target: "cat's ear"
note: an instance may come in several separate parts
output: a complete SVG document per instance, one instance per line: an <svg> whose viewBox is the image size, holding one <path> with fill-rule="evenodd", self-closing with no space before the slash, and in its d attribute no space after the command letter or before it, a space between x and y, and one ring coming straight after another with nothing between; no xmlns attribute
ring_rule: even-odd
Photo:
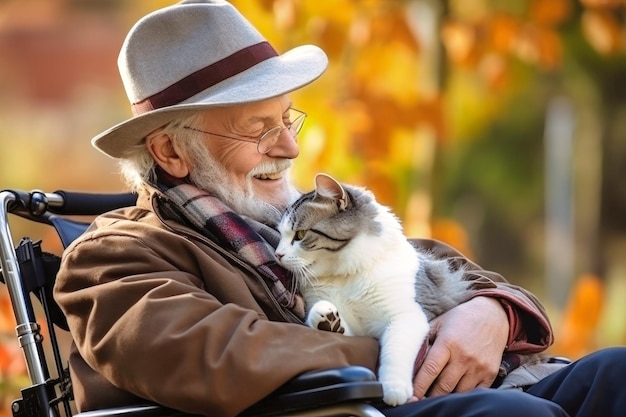
<svg viewBox="0 0 626 417"><path fill-rule="evenodd" d="M326 174L320 173L315 176L315 186L316 196L332 199L336 201L337 205L340 210L345 210L348 204L348 196L341 184L332 177Z"/></svg>

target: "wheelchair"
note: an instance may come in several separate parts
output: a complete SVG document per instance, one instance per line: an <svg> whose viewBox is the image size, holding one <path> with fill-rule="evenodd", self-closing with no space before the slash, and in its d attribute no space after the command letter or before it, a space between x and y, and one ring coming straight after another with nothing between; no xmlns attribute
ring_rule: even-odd
<svg viewBox="0 0 626 417"><path fill-rule="evenodd" d="M42 250L42 241L23 236L15 246L9 223L10 215L51 226L55 229L64 248L85 231L89 223L81 216L94 216L116 208L134 205L137 196L130 194L105 194L59 191L48 193L40 191L5 190L0 192L0 280L6 285L15 317L17 341L23 353L30 383L21 390L21 397L12 402L11 409L13 417L147 417L190 416L184 413L152 403L76 413L73 406L72 384L66 360L61 353L59 332L68 332L67 321L51 295L56 273L60 265L60 256ZM242 413L242 417L265 416L383 416L374 405L381 402L383 394L382 387L371 370L361 367L349 367L310 372L297 376L269 396ZM37 322L35 305L43 311L42 323Z"/></svg>

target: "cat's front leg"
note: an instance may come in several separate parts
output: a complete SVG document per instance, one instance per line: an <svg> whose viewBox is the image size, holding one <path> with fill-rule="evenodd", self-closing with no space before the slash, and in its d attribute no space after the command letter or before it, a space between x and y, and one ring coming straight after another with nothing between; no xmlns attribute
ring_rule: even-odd
<svg viewBox="0 0 626 417"><path fill-rule="evenodd" d="M313 304L308 313L306 319L306 325L312 328L327 331L341 333L348 336L352 335L352 333L345 322L341 320L338 309L332 302L325 300L320 300Z"/></svg>
<svg viewBox="0 0 626 417"><path fill-rule="evenodd" d="M415 361L422 345L429 333L429 325L425 315L419 307L416 311L399 315L392 320L384 331L380 341L381 348L380 355L379 379L383 386L383 400L387 405L396 406L406 403L413 394L413 373Z"/></svg>

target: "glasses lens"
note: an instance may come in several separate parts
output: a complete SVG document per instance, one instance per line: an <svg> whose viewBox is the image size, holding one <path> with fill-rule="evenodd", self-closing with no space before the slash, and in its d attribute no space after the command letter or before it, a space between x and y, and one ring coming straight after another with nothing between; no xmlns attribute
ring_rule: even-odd
<svg viewBox="0 0 626 417"><path fill-rule="evenodd" d="M267 131L267 132L260 137L258 144L257 149L259 153L264 154L268 152L277 142L283 129L279 125Z"/></svg>
<svg viewBox="0 0 626 417"><path fill-rule="evenodd" d="M289 129L289 131L294 138L300 131L304 123L306 116L306 114L296 110L292 109L290 113L292 123Z"/></svg>
<svg viewBox="0 0 626 417"><path fill-rule="evenodd" d="M260 137L257 148L259 153L265 154L271 150L277 142L284 129L280 126L276 126L268 131ZM290 115L291 124L287 129L294 140L301 129L307 114L291 108Z"/></svg>

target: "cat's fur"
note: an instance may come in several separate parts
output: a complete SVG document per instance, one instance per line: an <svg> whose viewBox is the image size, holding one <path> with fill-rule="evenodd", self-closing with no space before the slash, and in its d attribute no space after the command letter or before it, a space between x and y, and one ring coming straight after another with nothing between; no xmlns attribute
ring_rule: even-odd
<svg viewBox="0 0 626 417"><path fill-rule="evenodd" d="M340 184L328 175L318 174L315 179L316 189L304 195L287 209L279 225L281 239L276 250L276 256L281 265L293 272L307 307L306 322L310 327L341 332L347 335L366 335L379 339L381 348L378 374L384 390L384 401L391 406L405 403L413 394L412 379L416 357L429 332L429 320L470 298L470 291L462 269L454 270L447 262L413 246L404 235L400 221L388 208L377 203L372 193L363 188Z"/></svg>

